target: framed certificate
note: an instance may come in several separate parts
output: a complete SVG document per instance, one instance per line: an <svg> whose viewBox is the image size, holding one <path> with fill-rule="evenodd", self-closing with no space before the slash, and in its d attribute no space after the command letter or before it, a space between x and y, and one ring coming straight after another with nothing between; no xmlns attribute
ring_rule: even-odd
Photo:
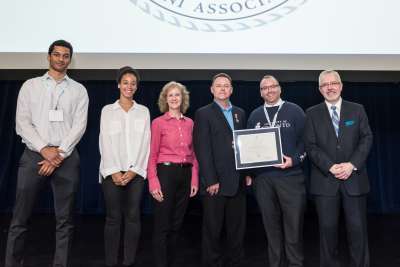
<svg viewBox="0 0 400 267"><path fill-rule="evenodd" d="M283 163L283 157L280 132L280 127L271 127L269 128L264 128L240 130L233 131L234 148L235 156L236 169L246 169L272 166Z"/></svg>

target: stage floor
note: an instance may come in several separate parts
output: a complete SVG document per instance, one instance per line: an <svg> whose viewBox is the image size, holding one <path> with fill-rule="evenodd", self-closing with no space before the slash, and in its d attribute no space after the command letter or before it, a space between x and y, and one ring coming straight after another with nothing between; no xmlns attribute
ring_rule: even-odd
<svg viewBox="0 0 400 267"><path fill-rule="evenodd" d="M400 267L400 215L369 215L368 221L371 262L371 266L378 267ZM98 267L103 265L103 234L104 216L77 215L75 236L71 261L71 267ZM46 267L51 265L54 242L54 217L50 215L36 214L33 218L27 246L26 266L35 267ZM201 216L196 214L186 215L180 242L180 253L176 266L183 267L200 267L201 237ZM248 214L247 231L245 240L246 266L251 267L268 267L266 240L260 216L256 214ZM317 267L319 260L318 226L315 214L306 214L304 229L305 251L305 267ZM151 245L152 219L151 215L142 215L142 234L137 256L137 267L148 267L153 266ZM0 214L0 266L4 266L5 245L10 218L10 214ZM347 257L346 248L343 244L340 249L344 267ZM345 230L340 234L341 244L345 243Z"/></svg>

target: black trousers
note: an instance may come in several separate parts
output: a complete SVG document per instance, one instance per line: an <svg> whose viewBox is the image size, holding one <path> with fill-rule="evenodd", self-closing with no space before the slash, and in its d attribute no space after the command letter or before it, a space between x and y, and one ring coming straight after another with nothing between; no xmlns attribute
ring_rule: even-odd
<svg viewBox="0 0 400 267"><path fill-rule="evenodd" d="M338 255L338 229L343 226L339 224L339 217L341 206L343 207L345 224L347 235L350 259L350 267L367 267L370 265L369 260L369 255L366 210L366 195L356 196L349 196L342 183L336 196L315 196L315 201L319 220L320 236L320 267L336 267L341 266Z"/></svg>
<svg viewBox="0 0 400 267"><path fill-rule="evenodd" d="M202 263L203 267L216 267L227 266L231 267L242 266L244 257L243 246L243 242L246 224L246 195L242 187L237 194L231 197L217 195L213 196L207 194L203 196L203 215L202 238ZM226 237L226 264L224 265L222 249L222 231L225 223Z"/></svg>
<svg viewBox="0 0 400 267"><path fill-rule="evenodd" d="M105 263L109 266L114 266L118 264L118 260L121 235L122 217L124 220L124 232L123 237L124 243L123 252L123 265L130 265L134 263L141 230L141 221L140 214L141 202L144 185L144 178L138 175L125 186L116 186L109 175L102 183L102 187L104 195L106 213L106 217L104 231L105 255Z"/></svg>
<svg viewBox="0 0 400 267"><path fill-rule="evenodd" d="M303 175L296 176L270 177L257 177L254 181L254 191L260 210L268 242L268 255L270 267L297 266L303 266L304 262L303 247L303 228L304 214L306 203L306 193L304 181L305 179Z"/></svg>
<svg viewBox="0 0 400 267"><path fill-rule="evenodd" d="M187 207L190 196L191 184L191 167L166 166L159 164L157 167L157 173L160 183L164 199L161 203L153 199L154 207L154 221L153 246L155 265L157 267L173 266L176 255L176 249L179 230L181 227Z"/></svg>
<svg viewBox="0 0 400 267"><path fill-rule="evenodd" d="M56 243L53 267L64 267L68 266L68 259L72 243L73 227L73 207L75 195L78 187L79 177L79 156L76 150L67 158L66 158L60 167L56 169L50 177L40 176L38 173L40 167L37 163L43 160L42 156L38 153L25 149L19 163L16 199L13 216L9 230L5 261L5 267L16 267L23 266L24 250L26 235L28 229L27 225L33 209L35 201L38 195L47 182L50 182L54 198L54 203L56 222Z"/></svg>

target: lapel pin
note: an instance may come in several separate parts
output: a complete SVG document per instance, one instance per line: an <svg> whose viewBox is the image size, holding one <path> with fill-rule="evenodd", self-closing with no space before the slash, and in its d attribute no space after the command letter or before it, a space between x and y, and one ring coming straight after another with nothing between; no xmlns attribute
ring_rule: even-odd
<svg viewBox="0 0 400 267"><path fill-rule="evenodd" d="M234 115L236 123L240 123L239 122L238 114L236 112Z"/></svg>

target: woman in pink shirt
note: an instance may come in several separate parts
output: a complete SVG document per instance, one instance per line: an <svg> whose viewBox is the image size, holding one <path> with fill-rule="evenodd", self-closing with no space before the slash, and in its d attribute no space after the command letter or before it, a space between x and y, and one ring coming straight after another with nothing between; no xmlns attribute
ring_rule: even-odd
<svg viewBox="0 0 400 267"><path fill-rule="evenodd" d="M176 82L169 82L163 88L160 94L158 102L159 108L163 115L153 120L151 128L151 138L150 155L148 165L148 172L149 190L154 199L154 222L153 245L155 256L155 267L171 266L175 257L175 250L178 233L188 204L189 198L195 196L198 190L198 163L195 156L192 143L193 120L183 115L189 107L189 94L184 85Z"/></svg>

